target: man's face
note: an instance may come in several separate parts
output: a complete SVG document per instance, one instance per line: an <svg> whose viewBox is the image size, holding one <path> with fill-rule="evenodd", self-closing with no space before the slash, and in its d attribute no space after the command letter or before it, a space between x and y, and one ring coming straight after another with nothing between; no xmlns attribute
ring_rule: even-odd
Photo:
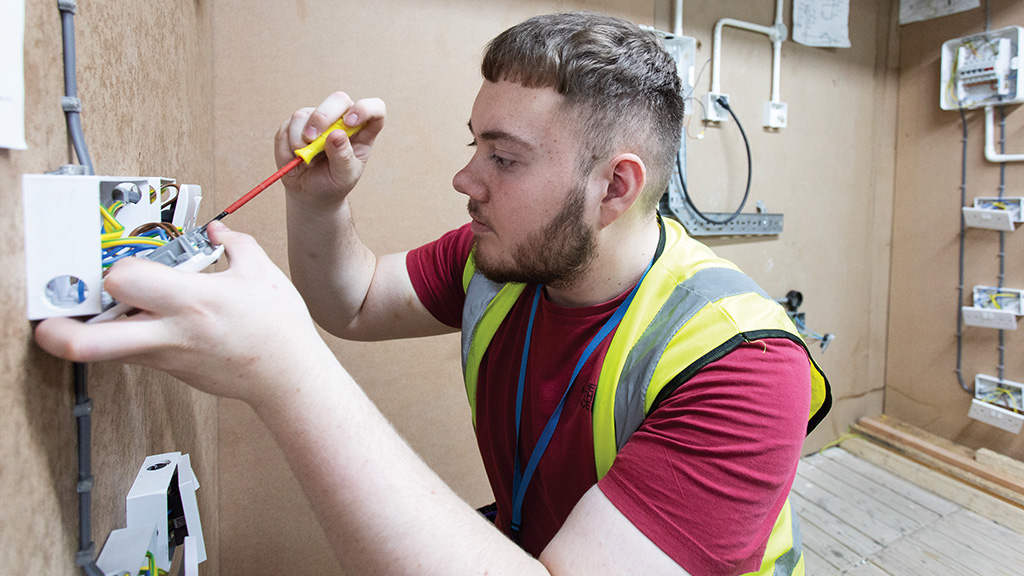
<svg viewBox="0 0 1024 576"><path fill-rule="evenodd" d="M468 208L477 245L476 266L489 279L501 282L526 282L562 287L570 286L585 271L595 252L594 230L587 216L590 205L588 191L589 177L579 173L579 144L564 115L558 111L563 97L551 89L526 88L514 83L485 81L474 104L470 126L476 148L472 159L453 179L454 189L469 196Z"/></svg>

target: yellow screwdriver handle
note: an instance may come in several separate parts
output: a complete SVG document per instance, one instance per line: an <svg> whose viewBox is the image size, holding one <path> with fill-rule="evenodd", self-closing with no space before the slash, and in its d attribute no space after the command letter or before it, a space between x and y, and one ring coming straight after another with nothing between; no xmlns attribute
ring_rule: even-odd
<svg viewBox="0 0 1024 576"><path fill-rule="evenodd" d="M354 127L350 127L345 124L341 118L330 126L319 136L306 146L295 151L295 154L303 159L304 163L308 165L312 160L324 150L326 137L332 132L338 129L342 130L350 137L359 131L365 125L363 124Z"/></svg>

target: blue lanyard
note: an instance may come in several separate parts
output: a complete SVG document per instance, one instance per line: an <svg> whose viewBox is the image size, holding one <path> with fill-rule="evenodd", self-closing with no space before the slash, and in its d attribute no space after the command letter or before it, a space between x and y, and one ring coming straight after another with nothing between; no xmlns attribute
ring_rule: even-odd
<svg viewBox="0 0 1024 576"><path fill-rule="evenodd" d="M535 316L538 306L542 286L536 285L525 339L517 388L515 421L516 429L516 446L514 456L514 469L512 495L513 499L512 515L510 527L514 539L518 539L522 521L522 506L525 493L540 460L546 450L555 430L569 392L582 368L596 349L619 324L653 263L653 258L645 270L643 275L625 299L592 339L583 352L574 369L568 385L555 410L549 419L532 452L525 470L521 470L519 454L519 445L522 407L527 363Z"/></svg>

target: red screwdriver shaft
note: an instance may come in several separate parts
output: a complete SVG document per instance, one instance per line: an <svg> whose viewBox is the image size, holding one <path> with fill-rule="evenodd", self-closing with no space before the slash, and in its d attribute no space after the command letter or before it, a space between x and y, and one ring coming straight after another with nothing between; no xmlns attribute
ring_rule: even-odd
<svg viewBox="0 0 1024 576"><path fill-rule="evenodd" d="M304 159L298 156L292 160L272 175L241 197L229 206L212 220L220 220L232 213L270 186L301 163Z"/></svg>

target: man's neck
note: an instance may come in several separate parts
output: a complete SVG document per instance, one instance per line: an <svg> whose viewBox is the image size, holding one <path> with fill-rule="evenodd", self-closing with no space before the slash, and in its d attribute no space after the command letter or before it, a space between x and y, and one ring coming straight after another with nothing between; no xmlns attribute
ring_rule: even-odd
<svg viewBox="0 0 1024 576"><path fill-rule="evenodd" d="M613 299L632 288L640 280L656 252L660 237L659 225L654 217L625 230L604 229L598 240L598 252L585 273L571 285L562 287L549 285L545 287L546 295L551 302L564 307L580 307L596 305Z"/></svg>

